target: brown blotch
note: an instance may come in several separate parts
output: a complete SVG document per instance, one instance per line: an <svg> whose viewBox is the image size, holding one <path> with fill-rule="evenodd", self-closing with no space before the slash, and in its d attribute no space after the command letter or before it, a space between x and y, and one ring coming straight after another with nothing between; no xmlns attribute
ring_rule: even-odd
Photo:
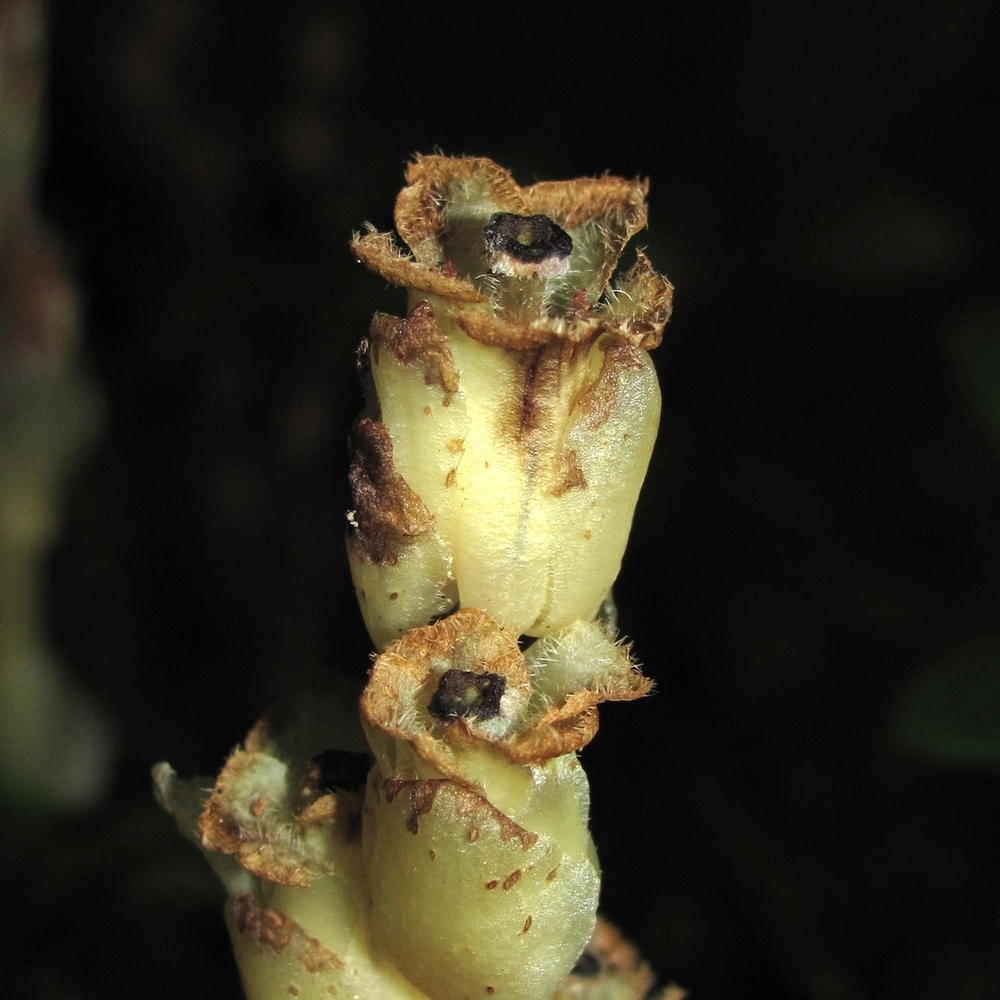
<svg viewBox="0 0 1000 1000"><path fill-rule="evenodd" d="M434 850L430 850L429 853L430 860L434 861L436 858L436 854Z"/></svg>
<svg viewBox="0 0 1000 1000"><path fill-rule="evenodd" d="M464 439L454 438L447 442L446 447L450 454L454 455L464 451Z"/></svg>
<svg viewBox="0 0 1000 1000"><path fill-rule="evenodd" d="M467 830L467 838L470 843L476 842L478 840L480 833L478 827L472 826Z"/></svg>
<svg viewBox="0 0 1000 1000"><path fill-rule="evenodd" d="M239 933L278 953L291 949L293 955L309 973L332 969L343 970L346 966L341 959L317 939L310 936L290 917L278 910L264 906L247 893L240 893L233 898L232 903L237 928Z"/></svg>
<svg viewBox="0 0 1000 1000"><path fill-rule="evenodd" d="M579 487L585 488L587 485L585 477L578 464L576 450L562 450L556 458L555 482L550 491L556 497L561 496L571 489Z"/></svg>
<svg viewBox="0 0 1000 1000"><path fill-rule="evenodd" d="M499 885L499 881L494 879L486 883L485 886L487 890L493 890Z"/></svg>
<svg viewBox="0 0 1000 1000"><path fill-rule="evenodd" d="M628 371L642 370L643 364L639 349L620 338L612 336L599 346L604 355L601 370L598 377L578 401L578 409L585 424L591 430L597 429L606 421L617 404L622 375Z"/></svg>
<svg viewBox="0 0 1000 1000"><path fill-rule="evenodd" d="M450 488L455 485L457 478L457 467L452 467L447 474L445 480L445 487Z"/></svg>
<svg viewBox="0 0 1000 1000"><path fill-rule="evenodd" d="M423 410L425 416L430 416L432 412L431 407L429 406L425 406Z"/></svg>
<svg viewBox="0 0 1000 1000"><path fill-rule="evenodd" d="M508 890L520 881L522 874L521 870L517 869L510 874L503 882L501 887L504 891Z"/></svg>
<svg viewBox="0 0 1000 1000"><path fill-rule="evenodd" d="M353 425L351 440L351 460L349 474L357 525L353 538L363 557L374 563L395 564L398 558L398 550L432 528L435 517L395 468L392 455L392 441L387 427L383 423L362 417Z"/></svg>
<svg viewBox="0 0 1000 1000"><path fill-rule="evenodd" d="M583 533L584 539L589 541L591 539L592 535L591 531L587 528Z"/></svg>
<svg viewBox="0 0 1000 1000"><path fill-rule="evenodd" d="M400 363L418 370L426 385L436 385L444 391L443 402L446 406L459 385L459 374L446 338L439 330L436 324L433 309L427 301L420 301L405 319L378 313L372 321L369 333L376 363L378 359L378 350L383 347L391 351Z"/></svg>
<svg viewBox="0 0 1000 1000"><path fill-rule="evenodd" d="M296 997L299 995L299 991L298 987L293 984L288 986L288 992L291 996Z"/></svg>
<svg viewBox="0 0 1000 1000"><path fill-rule="evenodd" d="M389 595L389 600L392 601L396 601L398 598L398 592L391 592Z"/></svg>
<svg viewBox="0 0 1000 1000"><path fill-rule="evenodd" d="M393 776L383 779L382 788L387 802L391 804L400 792L406 791L410 797L411 811L406 821L406 828L413 834L419 833L419 817L428 813L433 807L435 799L442 785L447 783L445 779L409 780Z"/></svg>
<svg viewBox="0 0 1000 1000"><path fill-rule="evenodd" d="M495 988L491 985L487 985L485 988L487 993L489 994L493 994L495 992Z"/></svg>
<svg viewBox="0 0 1000 1000"><path fill-rule="evenodd" d="M546 877L546 881L551 882L556 876L558 872L558 865L549 872Z"/></svg>
<svg viewBox="0 0 1000 1000"><path fill-rule="evenodd" d="M267 810L268 806L268 802L266 798L260 797L251 804L250 811L255 817L260 818Z"/></svg>
<svg viewBox="0 0 1000 1000"><path fill-rule="evenodd" d="M531 926L534 918L530 915L528 915L524 923L521 934L527 933Z"/></svg>

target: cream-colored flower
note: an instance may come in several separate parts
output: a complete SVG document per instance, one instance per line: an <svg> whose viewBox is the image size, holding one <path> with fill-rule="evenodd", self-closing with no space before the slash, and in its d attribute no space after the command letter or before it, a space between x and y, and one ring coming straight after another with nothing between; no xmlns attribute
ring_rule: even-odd
<svg viewBox="0 0 1000 1000"><path fill-rule="evenodd" d="M651 687L619 645L596 622L583 622L537 641L522 654L515 637L478 609L464 609L393 644L377 659L362 699L362 720L376 760L356 751L323 749L331 731L346 737L355 729L335 702L313 696L279 725L259 722L213 782L180 781L166 763L153 769L158 796L186 834L199 844L229 890L226 916L249 1000L295 995L305 1000L341 995L367 1000L451 1000L492 995L501 1000L539 1000L550 996L569 973L594 932L600 872L588 828L588 781L574 754L597 730L596 705L605 700L640 698Z"/></svg>
<svg viewBox="0 0 1000 1000"><path fill-rule="evenodd" d="M632 269L609 287L621 250L646 219L646 183L609 177L518 187L509 173L487 159L420 157L411 167L396 206L396 227L411 253L400 250L390 235L373 232L354 238L354 253L380 275L409 289L409 314L403 319L379 314L372 323L365 353L372 377L369 410L354 426L351 480L355 503L348 543L352 572L366 624L378 648L458 605L483 609L515 633L539 636L596 614L619 569L638 492L649 461L659 416L659 389L647 350L658 343L670 311L672 289L641 253Z"/></svg>

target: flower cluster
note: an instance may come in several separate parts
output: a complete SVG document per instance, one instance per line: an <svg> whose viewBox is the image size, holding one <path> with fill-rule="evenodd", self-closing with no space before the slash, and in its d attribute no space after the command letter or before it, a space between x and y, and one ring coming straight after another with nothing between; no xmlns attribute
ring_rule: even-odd
<svg viewBox="0 0 1000 1000"><path fill-rule="evenodd" d="M230 891L227 915L248 998L347 996L368 1000L597 998L639 1000L650 987L650 971L596 914L600 873L588 828L589 788L576 753L596 735L600 702L641 698L651 687L615 636L610 596L658 425L659 391L647 350L660 342L673 290L640 253L634 267L612 281L625 242L646 222L646 183L611 177L519 187L507 171L486 159L418 157L395 206L398 237L371 231L351 242L355 255L382 276L410 291L406 317L376 316L363 346L368 407L353 427L348 552L363 616L378 653L360 700L362 734L322 699L299 705L291 723L260 722L206 793L160 764L154 773L158 794L185 832L202 845Z"/></svg>

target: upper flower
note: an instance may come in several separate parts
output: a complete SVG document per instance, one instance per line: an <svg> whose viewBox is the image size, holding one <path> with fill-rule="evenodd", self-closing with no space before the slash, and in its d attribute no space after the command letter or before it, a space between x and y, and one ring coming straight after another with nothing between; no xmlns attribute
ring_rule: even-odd
<svg viewBox="0 0 1000 1000"><path fill-rule="evenodd" d="M351 480L355 503L348 548L362 613L378 648L459 605L483 609L514 633L540 636L596 614L617 574L637 496L650 457L659 414L659 390L647 350L660 342L673 291L642 254L619 281L608 287L624 244L646 221L646 181L606 177L519 187L508 172L488 160L432 156L413 162L396 205L396 226L410 253L399 248L392 236L371 231L353 240L353 253L383 277L410 289L407 317L375 316L363 353L371 381L367 414L354 426Z"/></svg>
<svg viewBox="0 0 1000 1000"><path fill-rule="evenodd" d="M396 229L412 253L407 255L397 247L391 235L372 231L354 237L351 247L357 257L386 279L411 290L411 307L427 295L441 299L462 330L480 343L524 349L556 338L579 343L604 332L617 334L633 345L648 350L658 345L670 314L673 286L655 272L644 254L603 300L621 253L629 239L646 225L648 181L607 176L518 187L509 172L486 158L418 157L407 169L407 186L398 195L395 210Z"/></svg>

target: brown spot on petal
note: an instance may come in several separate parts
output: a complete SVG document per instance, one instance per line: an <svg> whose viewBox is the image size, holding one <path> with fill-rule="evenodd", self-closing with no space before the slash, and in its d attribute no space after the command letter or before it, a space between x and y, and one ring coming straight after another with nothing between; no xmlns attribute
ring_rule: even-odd
<svg viewBox="0 0 1000 1000"><path fill-rule="evenodd" d="M606 421L617 405L622 377L627 371L642 371L643 364L639 349L615 336L610 336L599 345L604 355L599 376L578 401L578 411L588 429L597 429Z"/></svg>
<svg viewBox="0 0 1000 1000"><path fill-rule="evenodd" d="M521 870L517 869L511 873L502 883L501 888L505 891L507 891L520 881L522 874Z"/></svg>
<svg viewBox="0 0 1000 1000"><path fill-rule="evenodd" d="M398 550L434 526L434 516L395 468L392 456L392 442L386 425L368 418L362 418L356 421L352 429L352 450L349 477L354 502L356 527L353 537L362 556L375 563L394 564L398 558Z"/></svg>
<svg viewBox="0 0 1000 1000"><path fill-rule="evenodd" d="M571 489L587 487L586 479L578 464L576 451L563 449L556 458L556 481L549 491L556 497L561 496Z"/></svg>
<svg viewBox="0 0 1000 1000"><path fill-rule="evenodd" d="M442 785L446 783L445 779L408 780L393 776L383 779L382 788L387 802L391 804L400 792L407 792L410 799L411 811L406 820L406 828L413 834L419 833L419 817L429 812L433 807L435 799Z"/></svg>
<svg viewBox="0 0 1000 1000"><path fill-rule="evenodd" d="M406 819L407 829L415 833L419 831L418 818L434 809L446 809L457 820L472 820L475 827L486 830L489 836L498 837L501 842L519 841L523 850L528 851L538 841L538 834L524 829L471 788L453 781L438 778L414 780L393 776L382 780L381 787L382 793L390 804L401 794L409 795L410 812Z"/></svg>
<svg viewBox="0 0 1000 1000"><path fill-rule="evenodd" d="M379 350L385 348L392 352L399 362L418 371L427 385L436 385L444 391L444 401L446 405L459 385L459 372L454 362L447 338L440 332L436 324L433 309L427 301L420 301L405 319L378 313L372 322L369 334L377 363Z"/></svg>
<svg viewBox="0 0 1000 1000"><path fill-rule="evenodd" d="M317 939L308 935L297 922L279 910L264 906L247 893L240 893L231 900L236 926L239 933L280 954L288 949L307 971L312 973L330 969L343 970L346 966L339 957Z"/></svg>

